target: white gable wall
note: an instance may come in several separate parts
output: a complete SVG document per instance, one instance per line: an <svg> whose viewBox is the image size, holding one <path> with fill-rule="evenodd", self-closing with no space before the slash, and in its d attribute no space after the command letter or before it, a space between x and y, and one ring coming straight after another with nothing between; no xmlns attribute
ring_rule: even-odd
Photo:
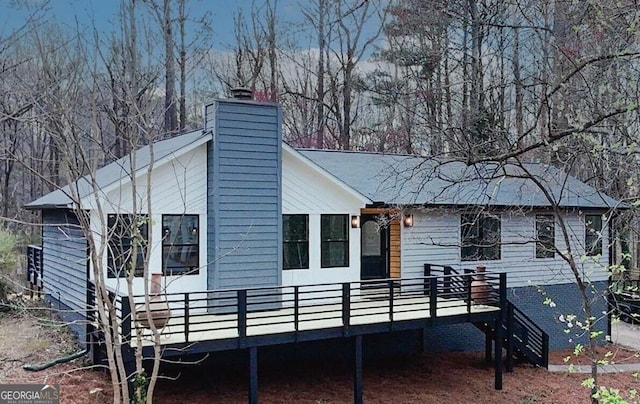
<svg viewBox="0 0 640 404"><path fill-rule="evenodd" d="M162 214L199 214L199 256L200 270L198 275L168 276L163 277L168 293L206 290L207 267L206 234L207 225L206 204L207 196L206 144L153 168L150 187L151 195L151 205L150 230L152 242L149 266L151 273L160 273L162 266ZM123 180L119 187L109 192L101 202L104 216L102 220L97 216L97 211L92 209L92 227L95 232L103 232L102 225L106 226L107 215L113 213L134 213L134 200L131 182ZM148 213L147 204L147 178L146 171L136 179L135 211L142 214ZM125 291L126 283L125 279L107 279L107 285ZM134 294L143 294L142 278L136 278L134 282ZM107 262L106 250L103 256L105 267Z"/></svg>
<svg viewBox="0 0 640 404"><path fill-rule="evenodd" d="M351 282L360 280L360 229L349 228L349 267L341 268L320 268L320 218L322 214L336 214L359 215L364 203L353 194L328 177L317 172L308 163L285 149L283 153L282 194L282 214L309 214L309 269L282 270L282 286L304 285L324 283Z"/></svg>
<svg viewBox="0 0 640 404"><path fill-rule="evenodd" d="M402 229L402 277L422 276L425 263L451 266L457 269L467 268L471 269L480 264L486 265L489 271L507 272L508 286L515 287L533 285L572 283L576 281L568 265L557 254L555 258L535 258L535 213L501 212L501 259L493 261L461 261L460 248L460 213L441 210L419 210L414 213L414 227ZM603 254L599 257L582 257L584 250L584 215L574 212L568 212L564 217L570 234L572 251L580 264L580 270L592 281L607 280L606 268L609 262L608 239L608 228L603 220ZM559 225L556 222L555 231L556 246L566 251L566 245Z"/></svg>

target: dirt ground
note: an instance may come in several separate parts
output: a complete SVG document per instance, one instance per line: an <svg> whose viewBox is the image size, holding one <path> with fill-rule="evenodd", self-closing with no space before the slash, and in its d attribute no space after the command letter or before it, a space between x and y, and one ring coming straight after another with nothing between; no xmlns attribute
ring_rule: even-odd
<svg viewBox="0 0 640 404"><path fill-rule="evenodd" d="M364 399L369 403L588 403L588 389L580 386L586 374L555 373L523 364L517 365L513 373L505 373L503 390L495 391L493 367L485 363L481 353L427 353L412 356L364 363ZM62 403L108 403L112 401L109 378L105 372L85 368L83 358L36 373L23 370L22 365L28 363L43 363L76 351L71 336L58 326L33 315L12 315L0 314L0 383L57 383L61 385ZM308 363L283 367L263 366L259 369L259 398L261 403L352 403L352 374L349 362L338 361L330 364ZM247 400L247 377L244 370L206 367L201 365L168 371L173 376L179 376L176 380L160 380L154 402L161 403L241 403ZM624 392L640 389L638 376L630 373L601 375L601 384L617 388ZM611 360L617 363L635 363L640 361L636 353L611 345L601 352L612 351L617 354ZM563 359L571 352L552 352L551 363L563 364ZM584 362L583 359L572 358L572 363Z"/></svg>

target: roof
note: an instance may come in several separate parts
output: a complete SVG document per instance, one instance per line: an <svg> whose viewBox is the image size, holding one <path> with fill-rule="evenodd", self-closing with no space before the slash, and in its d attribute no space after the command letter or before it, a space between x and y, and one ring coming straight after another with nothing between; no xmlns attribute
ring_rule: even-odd
<svg viewBox="0 0 640 404"><path fill-rule="evenodd" d="M293 157L298 159L320 175L324 176L339 187L352 195L366 204L374 202L361 193L351 186L342 181L341 179L328 172L324 169L302 154L297 150L285 142L282 143L283 150L289 153Z"/></svg>
<svg viewBox="0 0 640 404"><path fill-rule="evenodd" d="M92 175L87 175L68 185L45 195L24 206L29 209L59 208L72 207L75 194L79 201L92 194L95 189L99 189L103 192L107 192L110 187L118 184L122 179L131 177L131 168L129 157L125 156L99 169ZM153 143L154 165L168 158L176 157L211 139L211 135L203 130L198 130L189 133ZM137 150L135 154L135 167L137 172L146 169L151 161L148 145Z"/></svg>
<svg viewBox="0 0 640 404"><path fill-rule="evenodd" d="M392 205L477 205L539 207L550 207L550 203L531 176L543 183L558 206L568 208L592 208L596 209L625 208L626 205L600 192L588 185L554 167L538 163L528 163L523 165L486 163L469 166L459 161L444 162L420 156L346 151L296 149L299 153L320 169L371 202ZM69 185L47 194L25 206L30 209L58 208L71 207L74 193L80 200L92 194L95 188L105 192L118 185L122 179L132 177L128 157L124 157L99 169L91 176L87 175ZM154 143L154 164L178 156L211 139L211 133L199 130ZM136 151L136 168L138 172L147 168L150 162L149 145ZM72 195L71 186L76 190Z"/></svg>
<svg viewBox="0 0 640 404"><path fill-rule="evenodd" d="M594 208L604 209L626 207L622 203L554 167L538 163L528 163L523 165L486 163L469 166L463 162L457 161L442 162L437 160L419 156L382 154L378 153L298 149L300 153L336 177L373 201L391 205L477 205L539 207L548 207L552 205L532 178L539 180L545 187L557 205L566 208Z"/></svg>

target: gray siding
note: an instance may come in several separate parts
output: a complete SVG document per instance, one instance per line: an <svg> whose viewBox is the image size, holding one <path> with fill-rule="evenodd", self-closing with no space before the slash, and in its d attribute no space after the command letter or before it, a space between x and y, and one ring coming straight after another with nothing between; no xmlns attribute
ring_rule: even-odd
<svg viewBox="0 0 640 404"><path fill-rule="evenodd" d="M549 285L575 282L575 278L568 265L557 253L554 258L537 258L535 248L536 230L535 217L537 213L548 214L548 210L540 210L531 212L507 211L498 212L501 222L501 260L461 261L460 252L460 211L444 209L440 210L415 210L414 227L402 229L402 277L422 276L424 263L450 265L457 269L472 268L479 264L486 265L488 270L496 272L507 272L508 287L521 287L529 285ZM584 215L578 212L566 211L563 215L563 221L567 227L571 249L585 276L591 282L606 281L608 276L609 251L605 247L600 257L585 260L581 258L585 250L584 243ZM569 250L559 225L555 226L555 244L561 252ZM607 246L609 238L607 226L602 230L603 246Z"/></svg>
<svg viewBox="0 0 640 404"><path fill-rule="evenodd" d="M75 216L72 212L65 210L43 210L42 246L43 250L43 279L44 291L48 300L64 321L71 322L70 328L77 334L80 344L85 341L85 327L82 321L85 317L86 307L87 259L87 242Z"/></svg>
<svg viewBox="0 0 640 404"><path fill-rule="evenodd" d="M575 327L566 332L567 325L559 320L561 315L575 314L578 320L584 323L585 319L582 309L582 303L576 284L561 284L559 285L547 285L541 290L534 286L509 288L507 292L508 299L521 310L549 335L550 349L561 349L574 348L577 343L588 344L587 336L579 327ZM484 334L470 324L457 324L452 325L425 329L425 340L427 345L438 351L481 351L484 346ZM605 298L601 296L591 302L594 315L598 317L595 329L604 333L598 338L599 344L604 344L607 331L607 319L601 314L607 310L607 304ZM607 282L595 282L591 286L597 296L607 289ZM554 303L553 307L543 304L546 297L550 298Z"/></svg>
<svg viewBox="0 0 640 404"><path fill-rule="evenodd" d="M575 315L577 320L585 324L585 317L582 307L582 301L576 284L548 285L540 288L534 286L511 288L507 292L509 300L514 304L549 334L550 349L574 348L577 343L588 345L587 334L579 327L567 328L567 324L560 321L560 316ZM597 317L595 329L604 333L597 339L604 345L607 330L607 318L602 314L608 311L605 294L608 289L607 281L591 282L588 288L592 298L591 302L593 315ZM549 305L544 304L545 298L549 298L555 304Z"/></svg>
<svg viewBox="0 0 640 404"><path fill-rule="evenodd" d="M281 151L281 138L280 134L281 112L278 105L234 100L220 100L206 107L206 130L213 130L214 140L209 143L208 157L208 285L208 289L279 286L281 282Z"/></svg>

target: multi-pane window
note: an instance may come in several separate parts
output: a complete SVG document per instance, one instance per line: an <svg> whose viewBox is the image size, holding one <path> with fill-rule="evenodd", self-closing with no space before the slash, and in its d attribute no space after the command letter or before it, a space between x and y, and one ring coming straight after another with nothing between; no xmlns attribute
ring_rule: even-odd
<svg viewBox="0 0 640 404"><path fill-rule="evenodd" d="M338 267L349 267L349 248L348 229L349 219L348 215L321 215L321 268Z"/></svg>
<svg viewBox="0 0 640 404"><path fill-rule="evenodd" d="M107 219L108 254L107 265L107 273L109 278L124 277L133 270L134 276L139 277L143 276L144 268L144 260L148 239L148 215L118 214L108 214ZM132 257L134 245L136 248L136 255Z"/></svg>
<svg viewBox="0 0 640 404"><path fill-rule="evenodd" d="M296 215L283 215L283 269L305 269L309 268L309 242L308 219L308 215L300 214Z"/></svg>
<svg viewBox="0 0 640 404"><path fill-rule="evenodd" d="M481 214L461 214L461 261L501 260L501 230L500 217L495 215Z"/></svg>
<svg viewBox="0 0 640 404"><path fill-rule="evenodd" d="M164 275L191 275L199 273L199 219L198 215L162 215L162 267Z"/></svg>
<svg viewBox="0 0 640 404"><path fill-rule="evenodd" d="M585 215L585 252L587 256L594 256L602 254L602 240L601 236L602 228L602 215Z"/></svg>
<svg viewBox="0 0 640 404"><path fill-rule="evenodd" d="M553 215L536 215L536 258L553 258L555 255L555 224Z"/></svg>

